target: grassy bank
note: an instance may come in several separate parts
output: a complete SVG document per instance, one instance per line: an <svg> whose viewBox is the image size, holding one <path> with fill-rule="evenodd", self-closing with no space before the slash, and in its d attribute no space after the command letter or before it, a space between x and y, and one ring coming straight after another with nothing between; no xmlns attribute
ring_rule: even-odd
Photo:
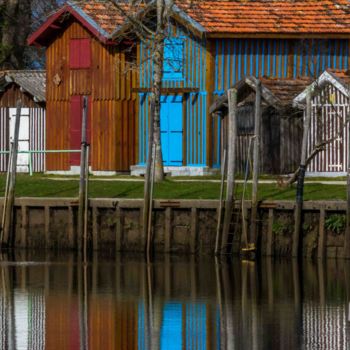
<svg viewBox="0 0 350 350"><path fill-rule="evenodd" d="M19 175L17 179L16 196L21 197L76 197L78 193L78 178L57 178L37 176L31 177L25 175ZM155 186L155 198L162 199L217 199L220 191L220 182L203 182L203 178L197 182L178 181L180 179L173 178L167 180L162 183ZM92 198L143 198L143 183L139 181L131 181L131 178L126 178L121 181L119 177L118 181L105 180L94 181L94 178L90 183L89 196ZM305 200L346 200L346 185L332 185L312 183L308 183L305 187ZM274 184L261 184L259 187L259 196L261 200L293 200L295 196L295 188L281 188ZM0 176L0 196L4 195L5 180L5 176ZM242 192L242 184L238 184L236 191L237 198L241 198ZM250 198L251 186L248 184L246 198Z"/></svg>

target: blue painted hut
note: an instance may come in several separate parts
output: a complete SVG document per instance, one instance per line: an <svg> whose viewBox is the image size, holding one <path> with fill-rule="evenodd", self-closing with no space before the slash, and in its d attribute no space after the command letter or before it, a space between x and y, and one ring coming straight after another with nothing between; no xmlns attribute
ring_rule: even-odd
<svg viewBox="0 0 350 350"><path fill-rule="evenodd" d="M314 77L327 68L347 69L349 65L350 4L345 0L319 1L316 7L314 1L231 1L227 0L213 1L186 0L174 2L171 22L165 42L165 53L161 123L163 157L166 170L174 174L204 174L220 166L222 130L219 119L210 117L209 106L229 88L245 77L250 76L292 80L302 77ZM135 173L142 171L146 162L149 115L149 101L152 84L152 76L151 51L141 42L138 49L139 79L134 89L138 92L138 165L132 168ZM114 36L121 32L117 30Z"/></svg>

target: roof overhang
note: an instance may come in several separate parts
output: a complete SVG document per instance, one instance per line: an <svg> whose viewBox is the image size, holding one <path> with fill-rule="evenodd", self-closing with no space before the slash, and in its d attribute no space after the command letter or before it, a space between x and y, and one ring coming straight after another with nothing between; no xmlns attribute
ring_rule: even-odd
<svg viewBox="0 0 350 350"><path fill-rule="evenodd" d="M184 11L179 8L176 4L171 4L171 17L177 22L182 25L186 26L186 28L195 35L201 37L206 33L206 29L200 24L191 17ZM113 40L118 40L118 38L123 37L124 34L128 32L132 33L133 21L134 18L137 21L147 17L149 15L156 10L156 1L152 0L147 6L134 15L134 17L126 20L124 24L120 26L111 34L110 38ZM169 0L164 1L169 2Z"/></svg>
<svg viewBox="0 0 350 350"><path fill-rule="evenodd" d="M73 3L68 1L67 4L54 14L47 19L28 39L28 44L38 46L46 46L49 41L53 35L62 29L62 22L64 22L64 16L72 17L76 19L81 25L94 35L97 39L106 44L110 43L110 35L105 31L91 18L79 7Z"/></svg>
<svg viewBox="0 0 350 350"><path fill-rule="evenodd" d="M350 97L349 90L348 86L340 79L333 73L326 70L311 84L293 100L293 106L300 108L305 108L307 94L310 92L313 95L319 90L330 84L332 85L347 97Z"/></svg>
<svg viewBox="0 0 350 350"><path fill-rule="evenodd" d="M256 92L259 79L253 76L247 76L235 84L233 88L237 90L237 99L238 103L244 100L252 91ZM275 96L267 87L262 84L261 87L261 94L264 101L269 105L274 107L274 108L279 110L285 107L282 103L280 99ZM212 104L209 110L210 114L214 114L227 109L228 101L227 92L219 98Z"/></svg>

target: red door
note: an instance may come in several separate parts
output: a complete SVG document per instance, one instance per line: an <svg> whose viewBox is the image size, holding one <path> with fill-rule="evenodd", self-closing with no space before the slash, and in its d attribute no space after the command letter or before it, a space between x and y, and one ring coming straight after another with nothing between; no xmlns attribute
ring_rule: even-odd
<svg viewBox="0 0 350 350"><path fill-rule="evenodd" d="M70 150L80 150L81 148L82 127L83 105L83 96L78 95L71 97L70 120ZM88 114L87 137L87 142L90 143L91 137L91 127L90 129L91 121L91 99L89 96L88 103ZM80 166L80 153L70 153L70 166Z"/></svg>

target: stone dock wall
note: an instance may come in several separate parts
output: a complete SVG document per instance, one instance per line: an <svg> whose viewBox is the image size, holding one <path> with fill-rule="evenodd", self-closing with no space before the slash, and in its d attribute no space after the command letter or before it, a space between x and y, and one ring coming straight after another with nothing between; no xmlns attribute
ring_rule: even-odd
<svg viewBox="0 0 350 350"><path fill-rule="evenodd" d="M219 202L215 200L156 200L154 207L154 248L156 253L193 254L213 254L215 243L217 216ZM11 240L11 247L16 248L66 250L74 250L77 246L77 226L78 200L69 198L57 199L19 198L15 200L15 225ZM142 232L142 200L94 199L89 201L89 247L95 251L124 252L143 252L146 240ZM323 202L305 202L304 209L303 238L303 255L310 257L342 258L344 254L344 240L346 203L341 201ZM259 210L258 227L262 255L281 256L291 256L292 236L294 225L294 201L274 201L272 202L261 202ZM250 202L246 202L243 211L241 203L236 203L236 210L232 218L232 237L233 253L238 254L241 247L242 237L242 211L249 220ZM0 198L0 215L4 201Z"/></svg>

